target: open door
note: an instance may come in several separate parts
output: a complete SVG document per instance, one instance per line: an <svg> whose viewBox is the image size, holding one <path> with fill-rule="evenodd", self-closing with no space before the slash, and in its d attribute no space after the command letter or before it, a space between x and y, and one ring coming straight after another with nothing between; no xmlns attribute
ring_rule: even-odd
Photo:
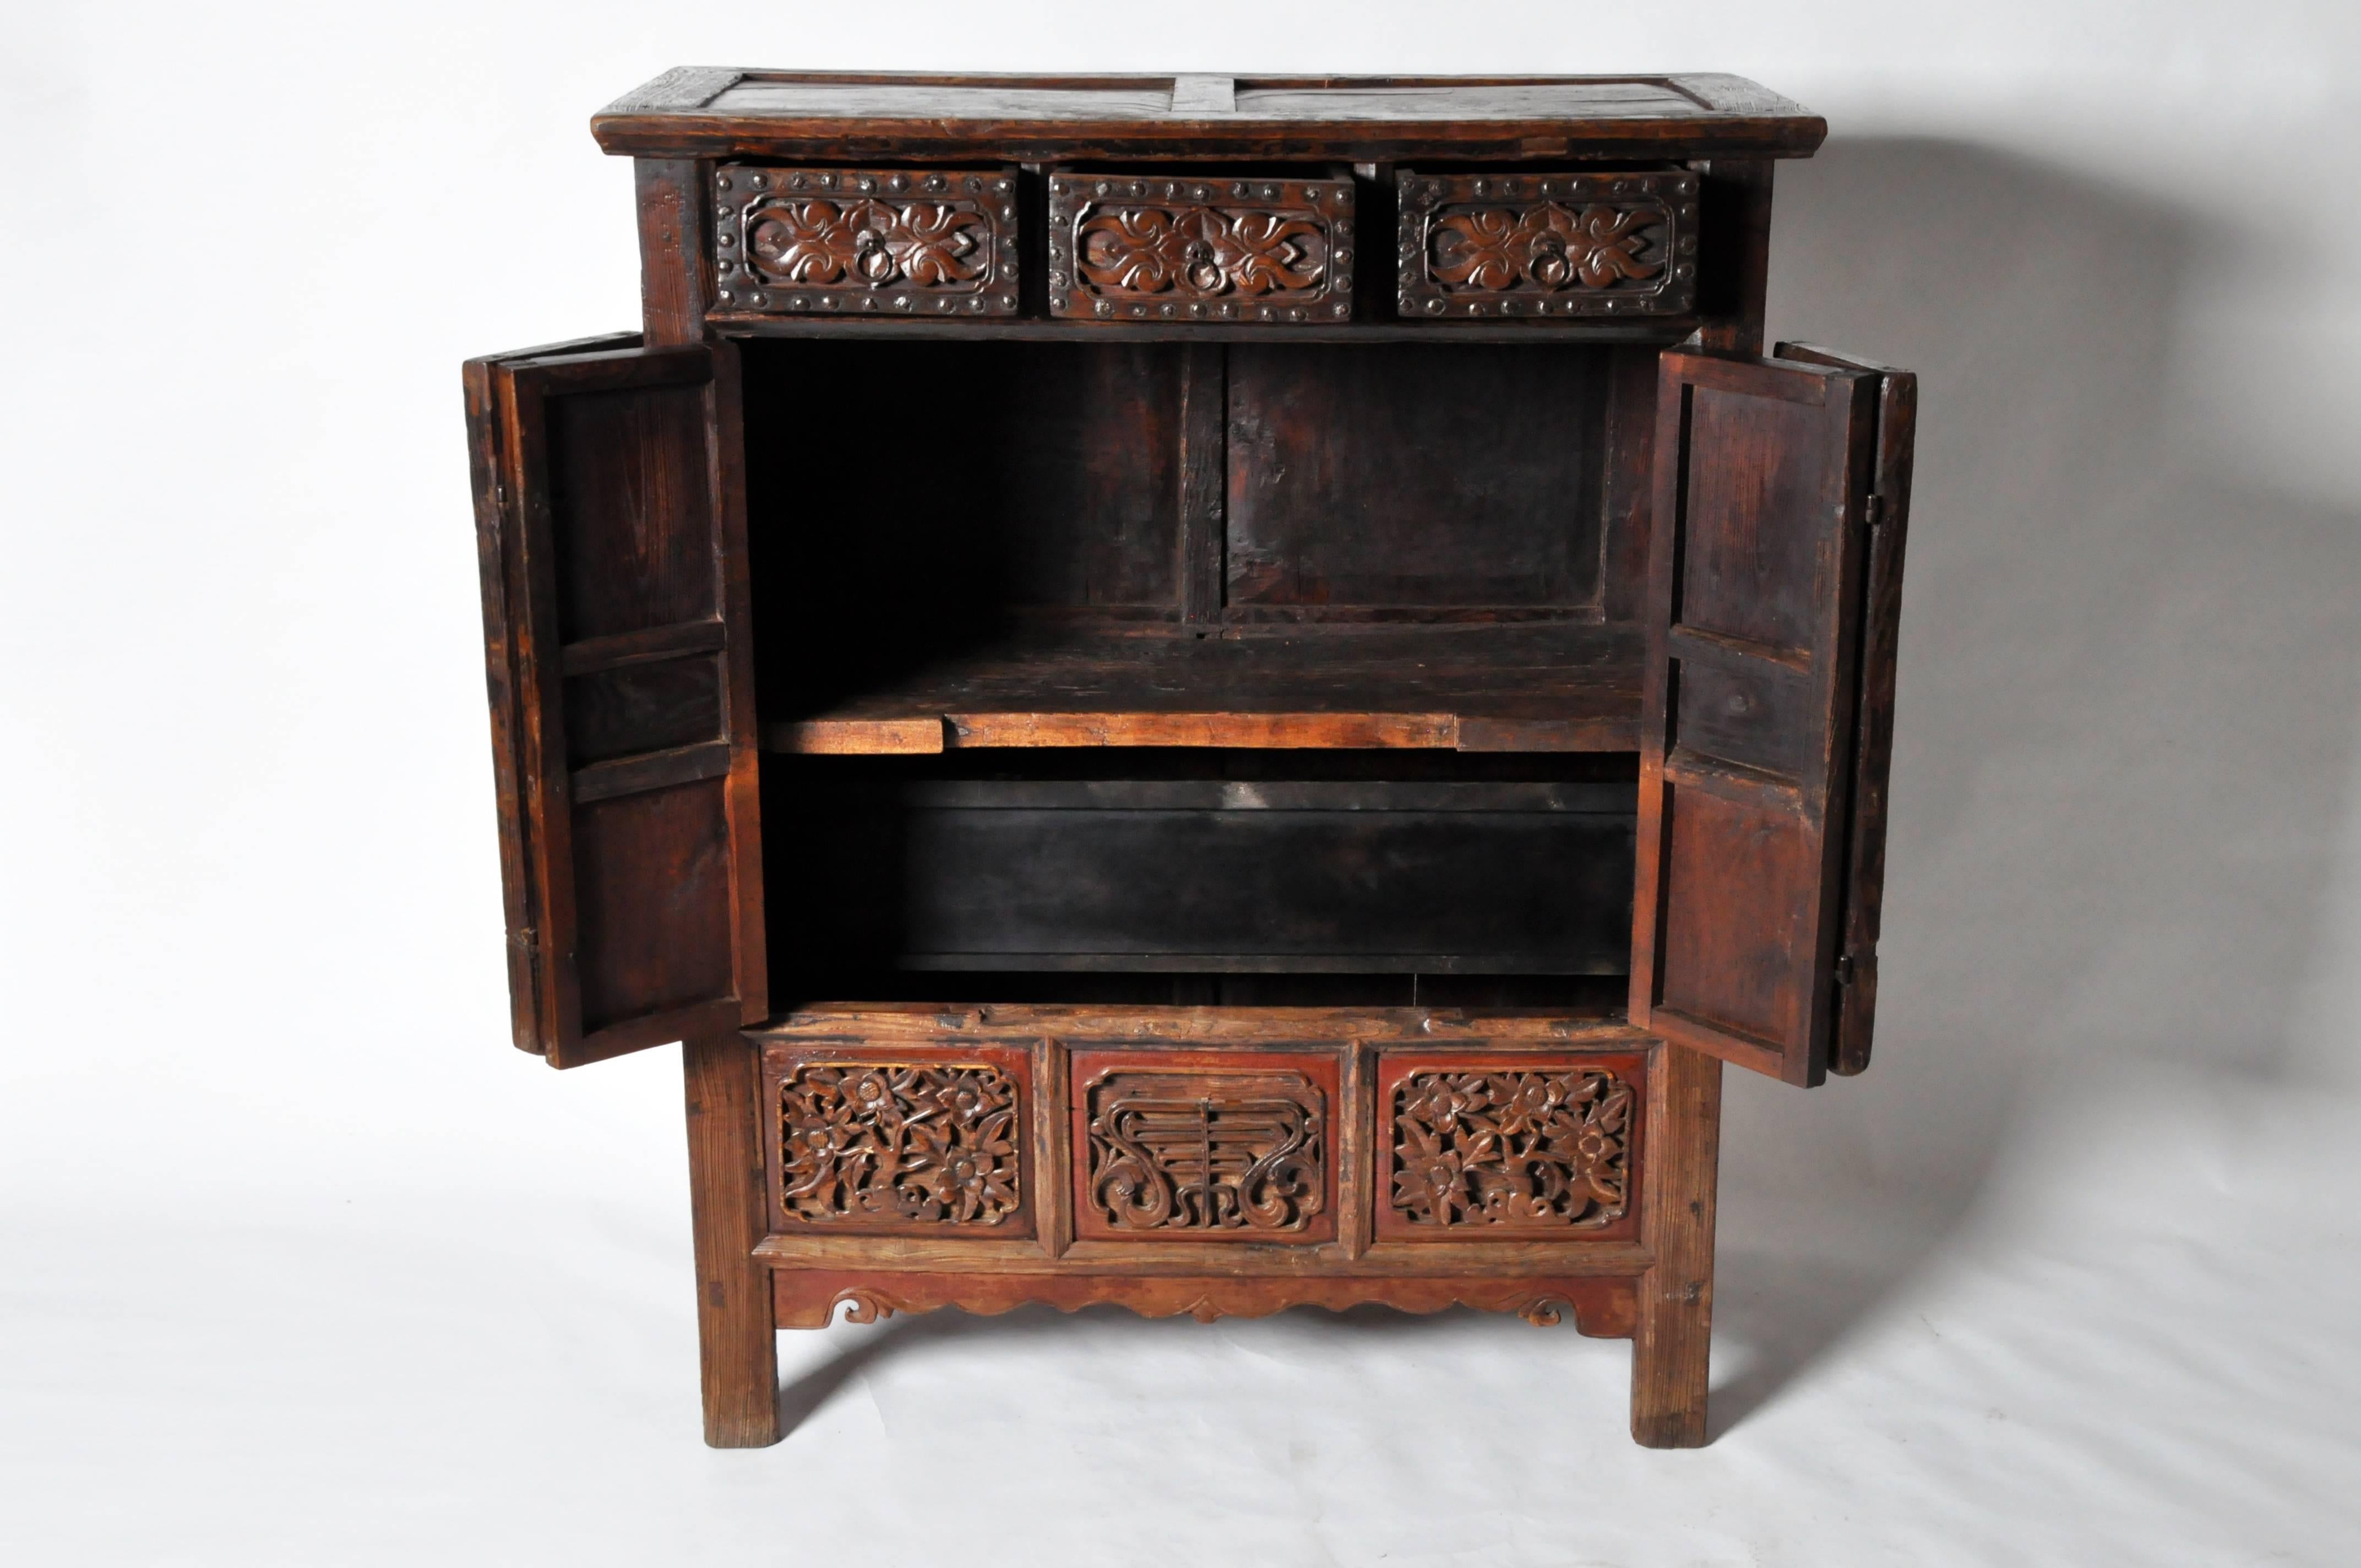
<svg viewBox="0 0 2361 1568"><path fill-rule="evenodd" d="M1756 360L1678 350L1662 356L1649 627L1634 921L1632 1020L1665 1037L1800 1085L1865 1065L1872 1011L1901 559L1916 396L1915 379L1813 349Z"/></svg>
<svg viewBox="0 0 2361 1568"><path fill-rule="evenodd" d="M753 697L736 352L727 344L642 349L636 336L616 336L467 362L465 376L475 481L515 1043L564 1068L762 1019L766 1010Z"/></svg>

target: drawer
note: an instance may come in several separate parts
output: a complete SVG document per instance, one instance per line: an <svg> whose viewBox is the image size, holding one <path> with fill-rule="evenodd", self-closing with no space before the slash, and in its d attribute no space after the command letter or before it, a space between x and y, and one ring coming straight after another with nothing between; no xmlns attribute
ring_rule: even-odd
<svg viewBox="0 0 2361 1568"><path fill-rule="evenodd" d="M997 1038L885 1047L825 1038L769 1047L763 1057L764 1146L771 1231L785 1235L928 1234L1010 1239L1033 1235L1031 1063L1026 1044Z"/></svg>
<svg viewBox="0 0 2361 1568"><path fill-rule="evenodd" d="M1399 313L1408 318L1461 319L1680 315L1695 308L1698 177L1682 171L1425 174L1406 167L1397 172Z"/></svg>
<svg viewBox="0 0 2361 1568"><path fill-rule="evenodd" d="M793 843L798 899L774 915L783 938L815 966L861 973L896 970L1076 970L1582 975L1628 973L1636 795L1630 782L1488 782L945 779L889 768L846 769L832 759L780 784L783 820L828 825Z"/></svg>
<svg viewBox="0 0 2361 1568"><path fill-rule="evenodd" d="M1017 181L1016 169L948 170L800 169L724 163L714 171L716 225L712 239L717 313L1004 316L1018 309Z"/></svg>
<svg viewBox="0 0 2361 1568"><path fill-rule="evenodd" d="M1075 1050L1070 1059L1074 1231L1077 1238L1322 1243L1337 1235L1335 1112L1339 1102L1340 1057L1330 1049L1226 1051Z"/></svg>
<svg viewBox="0 0 2361 1568"><path fill-rule="evenodd" d="M1375 1077L1377 1105L1375 1234L1380 1243L1501 1240L1619 1240L1636 1236L1646 1058L1641 1051L1566 1053L1404 1050L1380 1052Z"/></svg>
<svg viewBox="0 0 2361 1568"><path fill-rule="evenodd" d="M1350 178L1110 173L1058 170L1049 178L1049 308L1052 316L1093 320L1244 321L1292 323L1336 323L1351 317L1354 189Z"/></svg>

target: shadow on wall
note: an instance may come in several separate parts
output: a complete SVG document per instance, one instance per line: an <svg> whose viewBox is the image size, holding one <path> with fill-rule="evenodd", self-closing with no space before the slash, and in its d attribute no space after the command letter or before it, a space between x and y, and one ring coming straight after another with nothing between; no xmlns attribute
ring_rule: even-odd
<svg viewBox="0 0 2361 1568"><path fill-rule="evenodd" d="M2003 154L1939 140L1835 140L1812 162L1781 169L1770 320L1775 334L1861 352L1921 372L1921 422L1904 627L1878 1047L1869 1075L1803 1095L1730 1071L1719 1325L1751 1359L1718 1398L1717 1426L1741 1419L1904 1282L1976 1203L1996 1160L2058 1160L2023 1134L2036 1095L2048 1125L2108 1060L2229 1072L2246 1084L2287 1083L2303 1071L2291 1037L2296 993L2314 962L2361 708L2361 518L2218 475L2175 443L2169 391L2209 369L2174 359L2181 313L2237 279L2191 272L2213 215L2171 209ZM1846 1247L1854 1255L1838 1268L1799 1267L1798 1251Z"/></svg>
<svg viewBox="0 0 2361 1568"><path fill-rule="evenodd" d="M1774 333L1908 366L1923 377L1917 477L1907 580L1877 1060L1866 1077L1806 1093L1729 1070L1713 1425L1724 1431L1766 1403L1905 1284L1975 1206L1998 1159L2059 1158L2026 1143L2023 1113L2037 1098L2053 1110L2078 1061L2135 1058L2260 1083L2290 1080L2292 995L2311 964L2361 707L2361 519L2219 478L2174 446L2168 406L2177 321L2195 291L2235 283L2189 275L2204 222L2003 154L1930 140L1836 140L1814 161L1782 169L1771 315ZM1059 1320L1038 1309L1002 1319L934 1318L861 1339L784 1391L791 1426L892 1342L1054 1332ZM1436 1332L1442 1321L1403 1319L1400 1333Z"/></svg>

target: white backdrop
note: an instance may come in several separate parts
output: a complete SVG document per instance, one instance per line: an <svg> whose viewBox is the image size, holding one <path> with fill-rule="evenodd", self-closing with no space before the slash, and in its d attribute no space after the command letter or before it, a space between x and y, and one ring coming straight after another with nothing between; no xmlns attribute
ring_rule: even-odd
<svg viewBox="0 0 2361 1568"><path fill-rule="evenodd" d="M301 1563L741 1561L1565 1564L2348 1562L2361 1527L2361 1262L2355 1256L2361 1010L2361 206L2360 24L2350 3L1702 1L1601 10L1559 4L1115 6L413 5L12 7L0 52L0 297L7 300L0 713L0 1555L18 1563ZM1811 104L1834 127L1820 158L1782 169L1771 326L1920 370L1924 417L1905 636L1879 1059L1868 1077L1806 1094L1730 1074L1713 1446L1647 1453L1623 1435L1627 1349L1504 1319L1306 1313L1207 1327L1108 1313L928 1319L784 1338L794 1435L775 1450L714 1454L698 1439L677 1056L666 1050L558 1076L508 1047L458 360L635 322L628 165L598 155L584 121L604 101L673 63L963 70L1738 71Z"/></svg>

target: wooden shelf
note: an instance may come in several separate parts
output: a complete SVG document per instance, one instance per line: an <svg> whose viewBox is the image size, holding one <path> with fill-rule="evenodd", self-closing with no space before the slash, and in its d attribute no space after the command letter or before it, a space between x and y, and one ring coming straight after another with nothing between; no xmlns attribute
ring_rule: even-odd
<svg viewBox="0 0 2361 1568"><path fill-rule="evenodd" d="M765 721L763 739L767 750L801 754L908 754L986 747L1408 748L1488 751L1618 752L1637 750L1642 642L1630 626L1529 624L1263 630L1163 628L1137 633L1037 631L925 663L879 686L800 717Z"/></svg>

